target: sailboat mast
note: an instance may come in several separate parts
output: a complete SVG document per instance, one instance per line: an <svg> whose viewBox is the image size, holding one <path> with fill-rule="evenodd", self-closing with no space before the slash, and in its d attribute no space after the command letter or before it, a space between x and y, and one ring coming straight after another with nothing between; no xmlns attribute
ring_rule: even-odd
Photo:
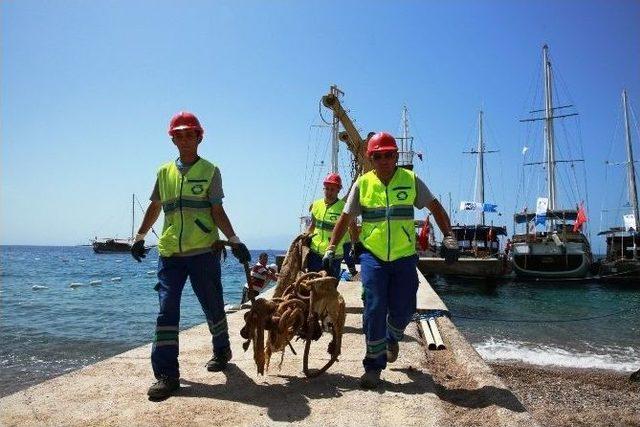
<svg viewBox="0 0 640 427"><path fill-rule="evenodd" d="M552 210L556 209L556 184L555 167L556 163L555 158L554 129L553 131L553 102L551 66L548 56L548 45L543 45L543 54L545 85L545 126L544 130L545 138L546 157L545 161L547 168L548 200L548 210Z"/></svg>
<svg viewBox="0 0 640 427"><path fill-rule="evenodd" d="M338 114L334 109L333 114L331 132L331 172L338 173L338 163L339 141L339 126L340 124ZM330 89L331 94L338 98L342 93L336 85L332 85Z"/></svg>
<svg viewBox="0 0 640 427"><path fill-rule="evenodd" d="M401 159L401 164L411 164L411 157L412 153L410 153L409 142L409 129L407 107L403 105L402 118L403 130L401 146L400 153L402 153L403 159Z"/></svg>
<svg viewBox="0 0 640 427"><path fill-rule="evenodd" d="M132 214L131 233L131 238L133 241L134 237L134 233L135 219L135 211L134 207L135 203L135 195L133 192L132 197Z"/></svg>
<svg viewBox="0 0 640 427"><path fill-rule="evenodd" d="M636 186L634 160L632 146L630 127L628 108L627 93L624 89L622 93L624 111L626 139L627 157L628 186L629 192L629 201L632 208L635 222L635 231L637 231L638 224L640 226L638 207L637 189Z"/></svg>
<svg viewBox="0 0 640 427"><path fill-rule="evenodd" d="M482 109L479 113L479 129L478 138L477 155L478 153L476 172L476 202L482 203L484 205L485 200L484 195L484 151L483 128L483 112ZM480 224L485 226L485 214L483 208L480 212Z"/></svg>

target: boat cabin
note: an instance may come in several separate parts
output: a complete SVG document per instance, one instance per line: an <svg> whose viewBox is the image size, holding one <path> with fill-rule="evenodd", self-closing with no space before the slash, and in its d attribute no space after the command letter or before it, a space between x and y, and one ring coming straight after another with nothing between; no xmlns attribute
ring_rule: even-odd
<svg viewBox="0 0 640 427"><path fill-rule="evenodd" d="M635 242L636 254L636 259L640 254L640 233L632 230L628 231L622 227L615 227L608 230L598 233L598 235L606 235L606 261L613 261L625 259L630 260L634 259L634 244Z"/></svg>
<svg viewBox="0 0 640 427"><path fill-rule="evenodd" d="M461 256L468 256L479 257L492 256L498 254L500 250L499 237L508 235L505 227L486 225L456 225L451 228L459 246Z"/></svg>

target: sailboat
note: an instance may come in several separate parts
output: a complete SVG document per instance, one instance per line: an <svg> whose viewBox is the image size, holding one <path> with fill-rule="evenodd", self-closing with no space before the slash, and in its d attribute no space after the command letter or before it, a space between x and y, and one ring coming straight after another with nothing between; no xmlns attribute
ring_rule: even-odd
<svg viewBox="0 0 640 427"><path fill-rule="evenodd" d="M477 155L475 189L475 200L471 202L467 201L462 201L459 209L478 212L478 220L476 224L463 225L457 224L451 227L459 245L460 255L458 262L451 264L446 264L443 259L433 255L424 254L420 258L419 264L424 272L433 274L463 276L481 278L495 278L504 275L507 265L504 258L500 253L500 247L499 236L507 236L506 227L502 226L486 225L485 212L496 212L496 205L485 202L485 193L484 154L496 152L496 150L486 150L484 141L483 122L484 113L480 110L478 118L478 141L477 148L464 153Z"/></svg>
<svg viewBox="0 0 640 427"><path fill-rule="evenodd" d="M568 105L554 107L552 94L553 90L552 70L547 45L543 45L543 50L545 107L541 110L535 110L530 113L544 112L544 117L525 119L520 121L544 121L545 156L543 162L527 163L523 165L542 165L546 171L547 196L538 198L536 212L523 211L514 215L514 220L516 231L512 238L512 266L515 273L520 276L548 279L573 278L583 278L589 273L592 262L591 244L581 230L582 224L585 220L584 207L576 207L576 209L562 209L558 202L558 189L556 185L556 164L580 162L584 160L557 160L554 136L554 120L575 115L578 113L561 114L560 109L572 107ZM545 226L543 231L537 231L536 225Z"/></svg>
<svg viewBox="0 0 640 427"><path fill-rule="evenodd" d="M622 98L625 126L625 137L627 158L626 162L627 174L628 201L631 211L623 216L623 226L613 227L597 234L606 236L606 255L600 266L600 278L605 279L640 279L640 234L636 228L640 225L636 184L636 179L633 150L630 129L629 110L626 90L623 90Z"/></svg>
<svg viewBox="0 0 640 427"><path fill-rule="evenodd" d="M135 194L132 194L132 208L131 212L132 216L131 229L131 237L123 239L114 237L106 237L100 238L96 237L90 241L90 242L95 253L101 254L110 253L130 253L134 238L135 214ZM148 252L151 248L147 247L144 251Z"/></svg>

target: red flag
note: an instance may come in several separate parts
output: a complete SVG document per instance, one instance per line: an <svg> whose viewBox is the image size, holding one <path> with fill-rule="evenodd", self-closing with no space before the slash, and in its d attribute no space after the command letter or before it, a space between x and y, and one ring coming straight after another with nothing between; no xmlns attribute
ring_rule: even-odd
<svg viewBox="0 0 640 427"><path fill-rule="evenodd" d="M576 221L575 221L573 229L573 232L577 232L581 230L583 224L588 221L588 219L586 215L586 212L584 208L583 203L581 203L579 208L578 208Z"/></svg>
<svg viewBox="0 0 640 427"><path fill-rule="evenodd" d="M494 238L494 231L492 227L491 227L488 232L487 236L487 240L490 242L492 242Z"/></svg>
<svg viewBox="0 0 640 427"><path fill-rule="evenodd" d="M422 251L426 251L427 250L429 246L429 242L430 224L429 217L427 217L424 222L419 234L418 238L418 242L420 247Z"/></svg>

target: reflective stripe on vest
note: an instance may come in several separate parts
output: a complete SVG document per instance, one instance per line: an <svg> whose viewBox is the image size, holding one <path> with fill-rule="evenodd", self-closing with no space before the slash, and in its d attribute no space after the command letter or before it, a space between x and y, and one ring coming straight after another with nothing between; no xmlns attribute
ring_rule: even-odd
<svg viewBox="0 0 640 427"><path fill-rule="evenodd" d="M314 235L311 242L311 250L322 256L323 256L330 242L332 232L344 208L345 201L340 199L328 207L323 199L319 199L312 204L311 211L315 226ZM337 257L343 256L343 245L346 241L348 237L346 233L341 241L336 247L335 253Z"/></svg>
<svg viewBox="0 0 640 427"><path fill-rule="evenodd" d="M208 198L211 182L216 166L201 158L191 166L186 175L182 175L174 162L167 163L161 166L158 172L158 186L163 210L165 217L163 231L158 243L159 254L166 257L177 254L186 255L210 247L219 237L218 230L211 215L211 204Z"/></svg>
<svg viewBox="0 0 640 427"><path fill-rule="evenodd" d="M362 208L362 229L360 235L360 240L365 247L378 258L385 261L392 261L415 254L414 204L416 196L415 174L411 171L398 167L388 185L384 185L372 170L359 178L358 182L360 203Z"/></svg>

